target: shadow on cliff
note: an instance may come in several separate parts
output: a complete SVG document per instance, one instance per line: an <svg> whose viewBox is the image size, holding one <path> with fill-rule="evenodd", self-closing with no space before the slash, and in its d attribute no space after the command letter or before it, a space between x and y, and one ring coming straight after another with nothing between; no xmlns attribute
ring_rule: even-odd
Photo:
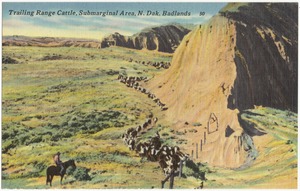
<svg viewBox="0 0 300 191"><path fill-rule="evenodd" d="M264 116L260 114L255 114L249 111L243 111L238 114L238 120L241 126L245 132L246 133L250 136L252 137L255 136L261 136L266 134L267 133L263 131L265 130L260 129L253 124L254 123L247 122L242 119L241 115L245 113L248 114L253 115L257 115Z"/></svg>

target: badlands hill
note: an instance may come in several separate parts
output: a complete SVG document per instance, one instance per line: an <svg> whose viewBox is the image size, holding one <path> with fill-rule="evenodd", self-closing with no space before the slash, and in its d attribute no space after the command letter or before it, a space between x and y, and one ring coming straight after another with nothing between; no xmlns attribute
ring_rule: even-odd
<svg viewBox="0 0 300 191"><path fill-rule="evenodd" d="M112 46L118 46L136 49L142 49L155 50L163 52L173 53L178 46L185 35L190 32L190 30L181 26L177 24L169 24L171 25L166 25L155 27L145 29L138 33L131 36L123 36L117 32L106 37L102 39L101 48Z"/></svg>
<svg viewBox="0 0 300 191"><path fill-rule="evenodd" d="M4 36L3 39L2 46L28 46L49 47L77 47L94 48L98 48L100 45L100 41L88 39L67 38L44 37L38 37L18 36Z"/></svg>
<svg viewBox="0 0 300 191"><path fill-rule="evenodd" d="M264 3L254 4L237 4L231 3L222 9L219 14L213 17L206 23L197 27L185 36L174 54L171 66L166 72L146 84L151 92L155 93L169 108L166 112L165 120L173 121L173 128L185 133L188 143L185 149L196 161L207 162L212 165L236 168L249 163L258 156L257 149L258 145L253 140L265 133L248 126L241 122L240 112L245 109L253 108L258 105L286 110L297 111L297 69L298 35L297 4L289 3L279 3L268 4Z"/></svg>

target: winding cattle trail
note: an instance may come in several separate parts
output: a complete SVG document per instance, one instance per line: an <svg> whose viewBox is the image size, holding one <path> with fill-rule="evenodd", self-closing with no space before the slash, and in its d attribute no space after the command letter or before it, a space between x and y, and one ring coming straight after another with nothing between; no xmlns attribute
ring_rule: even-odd
<svg viewBox="0 0 300 191"><path fill-rule="evenodd" d="M145 88L142 87L139 83L140 81L144 81L147 80L147 77L129 77L121 75L120 76L119 74L118 79L121 83L123 83L128 87L133 88L138 91L145 94L157 104L161 109L163 111L167 110L169 108L165 105L167 104L162 103L159 98L158 99L155 95Z"/></svg>
<svg viewBox="0 0 300 191"><path fill-rule="evenodd" d="M183 153L178 146L171 147L167 145L162 145L158 130L152 138L145 142L138 142L138 136L146 130L152 129L155 125L159 118L151 116L141 125L134 127L128 128L122 136L122 139L124 143L131 151L135 151L140 157L145 158L149 161L154 162L158 162L162 170L166 177L165 179L161 181L163 189L165 182L170 178L170 188L173 188L174 176L177 175L181 176L182 167L184 162L188 160L188 155ZM164 111L169 108L163 103L155 95L145 88L140 85L140 82L147 80L147 77L125 76L121 75L117 76L119 81L127 86L147 95L151 99ZM161 68L168 69L171 63L157 62L134 61L144 65L150 65L156 67L157 69ZM131 59L131 57L128 61L131 62L135 60Z"/></svg>

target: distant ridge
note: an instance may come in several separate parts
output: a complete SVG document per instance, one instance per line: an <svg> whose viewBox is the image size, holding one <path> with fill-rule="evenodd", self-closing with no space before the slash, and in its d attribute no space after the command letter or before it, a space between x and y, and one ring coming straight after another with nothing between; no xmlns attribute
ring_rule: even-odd
<svg viewBox="0 0 300 191"><path fill-rule="evenodd" d="M184 27L176 23L165 25L147 28L143 29L142 31L131 36L124 36L117 32L106 37L102 39L101 48L105 48L111 46L118 46L136 49L143 49L154 50L164 52L173 53L180 43L184 36L190 32L191 30ZM192 25L186 25L190 28L192 28Z"/></svg>
<svg viewBox="0 0 300 191"><path fill-rule="evenodd" d="M67 38L47 37L32 37L15 35L13 36L3 36L3 39L2 46L29 46L50 47L78 47L95 48L99 48L100 44L100 41L91 39L71 38Z"/></svg>

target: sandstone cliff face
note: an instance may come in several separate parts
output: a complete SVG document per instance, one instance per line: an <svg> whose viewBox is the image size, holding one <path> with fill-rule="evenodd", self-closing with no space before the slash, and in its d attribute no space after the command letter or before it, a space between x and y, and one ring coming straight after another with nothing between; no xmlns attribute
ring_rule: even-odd
<svg viewBox="0 0 300 191"><path fill-rule="evenodd" d="M112 34L102 40L101 44L101 48L112 46L120 46L129 48L140 49L156 50L158 51L171 53L174 52L177 47L180 43L182 39L186 34L190 32L190 30L183 27L179 25L164 25L166 26L152 27L154 28L145 29L139 33L129 37L121 35L122 34L116 33Z"/></svg>
<svg viewBox="0 0 300 191"><path fill-rule="evenodd" d="M197 129L197 133L186 134L184 138L188 139L188 143L185 149L196 161L207 162L212 165L237 168L255 158L257 154L252 139L244 130L239 121L239 111L259 105L295 110L297 106L297 23L294 18L296 14L290 17L284 13L277 13L288 11L277 9L282 5L270 6L266 4L251 4L243 6L237 6L237 10L229 12L223 9L221 13L215 16L207 23L195 29L185 36L175 53L170 68L162 75L154 79L147 84L148 88L158 96L169 108L166 112L165 117L174 124L172 128L179 130ZM297 11L297 4L283 5L293 13ZM292 25L291 32L284 32L282 24L284 22L289 31L288 22ZM196 122L201 125L197 127L190 125ZM196 148L200 155L195 158ZM242 12L245 6L248 11ZM251 136L259 136L254 132ZM198 149L202 144L202 150Z"/></svg>

